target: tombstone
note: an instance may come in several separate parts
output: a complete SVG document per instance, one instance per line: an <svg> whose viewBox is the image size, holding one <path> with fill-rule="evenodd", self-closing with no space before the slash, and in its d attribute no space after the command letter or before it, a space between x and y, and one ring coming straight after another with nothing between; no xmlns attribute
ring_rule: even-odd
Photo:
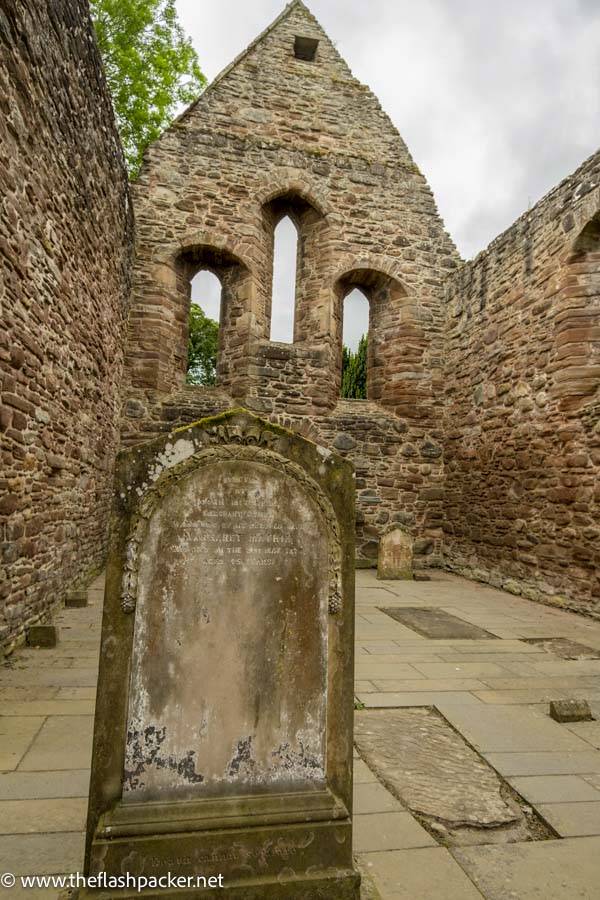
<svg viewBox="0 0 600 900"><path fill-rule="evenodd" d="M128 873L148 879L205 878L189 886L222 886L218 896L240 900L357 900L360 880L353 867L351 824L353 685L353 480L351 464L309 441L240 409L198 423L119 454L107 576L86 847L86 874L116 877ZM176 892L149 879L152 897L197 897L198 890Z"/></svg>
<svg viewBox="0 0 600 900"><path fill-rule="evenodd" d="M413 540L410 534L399 526L393 525L380 538L378 558L377 578L390 580L399 579L412 579Z"/></svg>

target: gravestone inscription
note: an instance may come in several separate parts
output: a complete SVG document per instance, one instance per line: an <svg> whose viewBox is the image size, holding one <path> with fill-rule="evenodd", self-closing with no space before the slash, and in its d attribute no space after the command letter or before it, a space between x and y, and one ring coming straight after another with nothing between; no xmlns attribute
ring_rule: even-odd
<svg viewBox="0 0 600 900"><path fill-rule="evenodd" d="M284 899L357 898L359 879L352 866L351 834L353 567L353 479L350 464L299 436L238 410L182 429L166 438L127 450L120 458L106 593L89 812L86 866L87 873L135 871L145 877L167 875L221 878L223 897ZM170 897L169 888L159 888L149 896ZM187 897L179 888L172 896Z"/></svg>

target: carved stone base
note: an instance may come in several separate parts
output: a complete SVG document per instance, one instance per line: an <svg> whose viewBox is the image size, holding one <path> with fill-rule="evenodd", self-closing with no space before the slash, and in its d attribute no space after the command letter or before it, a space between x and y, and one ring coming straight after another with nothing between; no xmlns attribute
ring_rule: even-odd
<svg viewBox="0 0 600 900"><path fill-rule="evenodd" d="M102 896L102 900L144 897L148 900L192 900L205 893L213 894L209 888L194 884L187 887L160 887L150 880L165 876L202 876L206 878L222 876L222 887L213 887L214 893L224 900L360 900L360 877L353 867L351 851L351 823L347 820L286 825L278 824L240 828L214 829L184 833L139 834L132 841L132 835L95 839L92 844L89 875L121 876L127 873L148 878L150 883L140 896L136 889L84 889L79 891L79 900Z"/></svg>

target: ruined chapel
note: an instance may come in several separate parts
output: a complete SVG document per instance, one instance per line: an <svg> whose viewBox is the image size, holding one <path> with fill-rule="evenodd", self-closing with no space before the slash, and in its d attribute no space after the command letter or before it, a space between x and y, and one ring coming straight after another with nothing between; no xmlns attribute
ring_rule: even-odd
<svg viewBox="0 0 600 900"><path fill-rule="evenodd" d="M103 565L117 451L226 410L245 408L350 459L355 470L357 564L376 566L380 537L395 523L411 534L416 568L441 567L533 600L600 615L600 153L593 155L471 261L462 261L437 211L433 194L402 138L369 89L359 83L306 6L295 0L198 98L147 151L140 175L130 187L85 0L9 0L0 14L0 205L1 398L2 464L0 499L2 554L0 641L8 650L74 586L83 585ZM217 276L222 286L216 387L185 384L191 279L205 268ZM368 396L365 400L340 399L344 299L358 287L369 301ZM271 341L274 228L287 215L298 231L293 343Z"/></svg>

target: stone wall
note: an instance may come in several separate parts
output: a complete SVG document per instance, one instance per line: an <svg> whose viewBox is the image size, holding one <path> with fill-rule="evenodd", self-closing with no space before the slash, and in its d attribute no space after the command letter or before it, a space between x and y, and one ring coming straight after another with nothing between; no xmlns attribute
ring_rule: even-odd
<svg viewBox="0 0 600 900"><path fill-rule="evenodd" d="M446 352L445 529L445 563L455 571L527 596L588 612L599 609L600 583L600 153L593 156L471 262L466 264L449 280Z"/></svg>
<svg viewBox="0 0 600 900"><path fill-rule="evenodd" d="M126 363L123 439L128 445L211 413L242 405L347 454L356 463L358 480L358 556L365 565L375 560L379 533L395 517L409 526L416 539L419 564L441 562L444 279L458 264L458 255L437 213L432 193L402 140L370 91L357 81L306 7L296 0L149 149L133 194L137 231L137 247ZM217 389L184 387L191 279L201 268L213 271L223 283ZM299 231L294 343L284 344L269 341L274 228L288 214ZM368 401L340 401L343 299L356 286L365 292L370 305ZM297 58L294 47L297 37L318 41L314 60Z"/></svg>
<svg viewBox="0 0 600 900"><path fill-rule="evenodd" d="M0 293L2 325L0 340L2 467L0 475L0 527L2 543L2 577L0 581L0 643L9 647L22 636L25 624L38 620L65 592L102 563L115 452L132 232L126 173L85 0L7 0L0 11Z"/></svg>

